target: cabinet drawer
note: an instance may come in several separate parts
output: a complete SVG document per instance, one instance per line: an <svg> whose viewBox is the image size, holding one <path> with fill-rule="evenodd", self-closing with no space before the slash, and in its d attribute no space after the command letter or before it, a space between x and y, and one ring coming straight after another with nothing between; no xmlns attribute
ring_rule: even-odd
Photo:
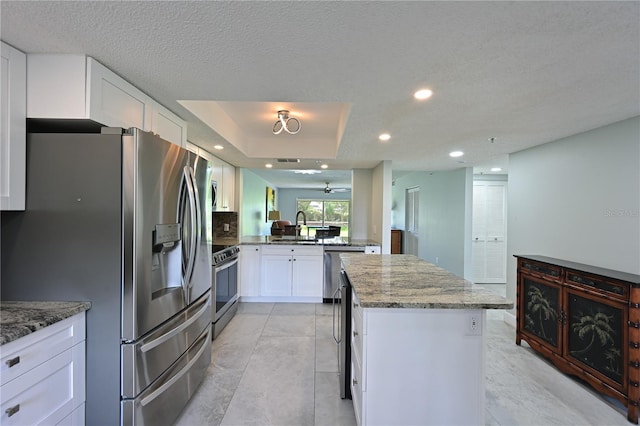
<svg viewBox="0 0 640 426"><path fill-rule="evenodd" d="M352 323L351 327L352 333L350 337L351 339L351 346L359 363L362 364L363 344L363 338L362 317L354 313L352 316Z"/></svg>
<svg viewBox="0 0 640 426"><path fill-rule="evenodd" d="M588 292L601 294L610 297L623 301L627 301L629 298L629 285L624 283L619 282L601 277L571 270L566 270L565 282L572 287L583 289Z"/></svg>
<svg viewBox="0 0 640 426"><path fill-rule="evenodd" d="M320 256L323 255L323 247L319 246L289 245L270 245L264 245L262 248L262 254L285 255L291 255L295 254L304 255L316 255Z"/></svg>
<svg viewBox="0 0 640 426"><path fill-rule="evenodd" d="M81 313L8 343L0 347L0 384L4 385L56 355L71 347L85 339L85 314Z"/></svg>
<svg viewBox="0 0 640 426"><path fill-rule="evenodd" d="M2 404L0 410L3 425L52 424L56 424L63 420L84 402L85 398L84 386L85 380L85 374L84 343L80 343L24 374L17 380L11 381L0 388L2 396Z"/></svg>
<svg viewBox="0 0 640 426"><path fill-rule="evenodd" d="M517 259L519 263L518 267L520 272L527 273L533 276L558 283L562 283L562 271L560 267L555 265L551 265L522 258Z"/></svg>

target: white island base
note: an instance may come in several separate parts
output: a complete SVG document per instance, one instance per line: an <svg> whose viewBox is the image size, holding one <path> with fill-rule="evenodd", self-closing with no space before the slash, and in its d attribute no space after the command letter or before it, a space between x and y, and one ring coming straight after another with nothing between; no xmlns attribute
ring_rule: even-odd
<svg viewBox="0 0 640 426"><path fill-rule="evenodd" d="M358 425L485 425L485 354L484 341L486 318L486 311L481 309L431 309L361 308L354 291L354 308L352 313L351 382L352 396Z"/></svg>

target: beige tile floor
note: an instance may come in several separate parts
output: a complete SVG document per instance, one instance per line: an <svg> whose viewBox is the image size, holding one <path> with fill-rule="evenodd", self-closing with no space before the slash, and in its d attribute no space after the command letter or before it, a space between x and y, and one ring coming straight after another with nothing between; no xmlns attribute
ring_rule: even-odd
<svg viewBox="0 0 640 426"><path fill-rule="evenodd" d="M212 362L201 386L176 422L177 426L223 425L290 425L295 426L318 425L356 425L351 400L341 400L338 393L336 347L331 335L332 321L331 305L315 304L287 304L241 303L237 314L213 343ZM622 409L575 380L560 373L525 345L515 346L515 330L502 320L502 311L489 311L487 318L487 342L486 425L629 425ZM504 286L492 286L498 292L504 294Z"/></svg>

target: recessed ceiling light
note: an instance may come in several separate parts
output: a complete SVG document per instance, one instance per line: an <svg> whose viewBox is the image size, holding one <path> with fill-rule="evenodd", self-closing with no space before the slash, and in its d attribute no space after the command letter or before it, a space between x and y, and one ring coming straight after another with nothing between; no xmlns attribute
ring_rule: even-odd
<svg viewBox="0 0 640 426"><path fill-rule="evenodd" d="M267 168L271 168L273 167L271 163L266 163L265 166Z"/></svg>
<svg viewBox="0 0 640 426"><path fill-rule="evenodd" d="M499 172L503 170L499 167L494 167L489 170L492 172Z"/></svg>
<svg viewBox="0 0 640 426"><path fill-rule="evenodd" d="M221 145L214 145L214 149L218 150L222 150L225 148Z"/></svg>
<svg viewBox="0 0 640 426"><path fill-rule="evenodd" d="M310 175L322 173L320 172L322 171L310 169L305 169L303 170L293 170L293 172L297 174L301 174Z"/></svg>
<svg viewBox="0 0 640 426"><path fill-rule="evenodd" d="M463 156L465 154L461 151L454 151L449 153L449 156L454 158Z"/></svg>
<svg viewBox="0 0 640 426"><path fill-rule="evenodd" d="M383 141L387 141L390 140L390 134L386 133L383 133L379 135L379 140Z"/></svg>
<svg viewBox="0 0 640 426"><path fill-rule="evenodd" d="M423 100L427 99L431 97L433 93L430 89L421 89L417 91L414 94L415 99L422 100Z"/></svg>
<svg viewBox="0 0 640 426"><path fill-rule="evenodd" d="M328 165L326 164L322 164L320 167L323 169L327 169L328 167Z"/></svg>

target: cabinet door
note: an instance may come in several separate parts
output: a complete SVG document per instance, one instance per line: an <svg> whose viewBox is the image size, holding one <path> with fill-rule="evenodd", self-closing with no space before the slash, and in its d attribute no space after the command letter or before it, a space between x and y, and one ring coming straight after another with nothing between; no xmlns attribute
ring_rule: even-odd
<svg viewBox="0 0 640 426"><path fill-rule="evenodd" d="M308 297L322 297L323 275L324 264L322 256L309 256L293 255L292 287L292 292L293 296Z"/></svg>
<svg viewBox="0 0 640 426"><path fill-rule="evenodd" d="M0 114L1 118L0 127L0 210L25 210L26 152L26 55L3 42L1 48L1 59Z"/></svg>
<svg viewBox="0 0 640 426"><path fill-rule="evenodd" d="M521 312L519 316L519 328L522 333L527 335L538 343L548 348L557 354L561 353L561 305L562 291L560 285L522 273L520 273L518 286L519 296L519 308Z"/></svg>
<svg viewBox="0 0 640 426"><path fill-rule="evenodd" d="M223 172L222 183L223 187L222 196L222 206L224 210L232 211L236 210L235 207L235 167L230 165L224 162L222 172Z"/></svg>
<svg viewBox="0 0 640 426"><path fill-rule="evenodd" d="M260 246L256 245L257 246L246 245L248 246L242 246L239 256L240 272L239 278L240 286L239 292L240 296L251 297L260 296L261 254Z"/></svg>
<svg viewBox="0 0 640 426"><path fill-rule="evenodd" d="M586 370L604 382L621 391L627 387L625 382L627 363L626 359L627 337L626 331L627 319L627 314L624 303L609 300L574 289L566 288L565 307L567 322L565 329L567 345L565 356L582 366Z"/></svg>
<svg viewBox="0 0 640 426"><path fill-rule="evenodd" d="M150 98L132 85L93 59L87 57L87 71L90 88L88 93L89 117L93 120L108 126L128 128L135 127L147 131L151 130L151 114L149 110Z"/></svg>
<svg viewBox="0 0 640 426"><path fill-rule="evenodd" d="M153 101L152 103L151 131L157 134L162 138L179 146L186 146L187 142L186 125L185 121L180 118L167 109Z"/></svg>
<svg viewBox="0 0 640 426"><path fill-rule="evenodd" d="M270 255L263 254L261 258L262 283L261 288L261 296L279 296L286 297L291 296L292 264L292 256Z"/></svg>

